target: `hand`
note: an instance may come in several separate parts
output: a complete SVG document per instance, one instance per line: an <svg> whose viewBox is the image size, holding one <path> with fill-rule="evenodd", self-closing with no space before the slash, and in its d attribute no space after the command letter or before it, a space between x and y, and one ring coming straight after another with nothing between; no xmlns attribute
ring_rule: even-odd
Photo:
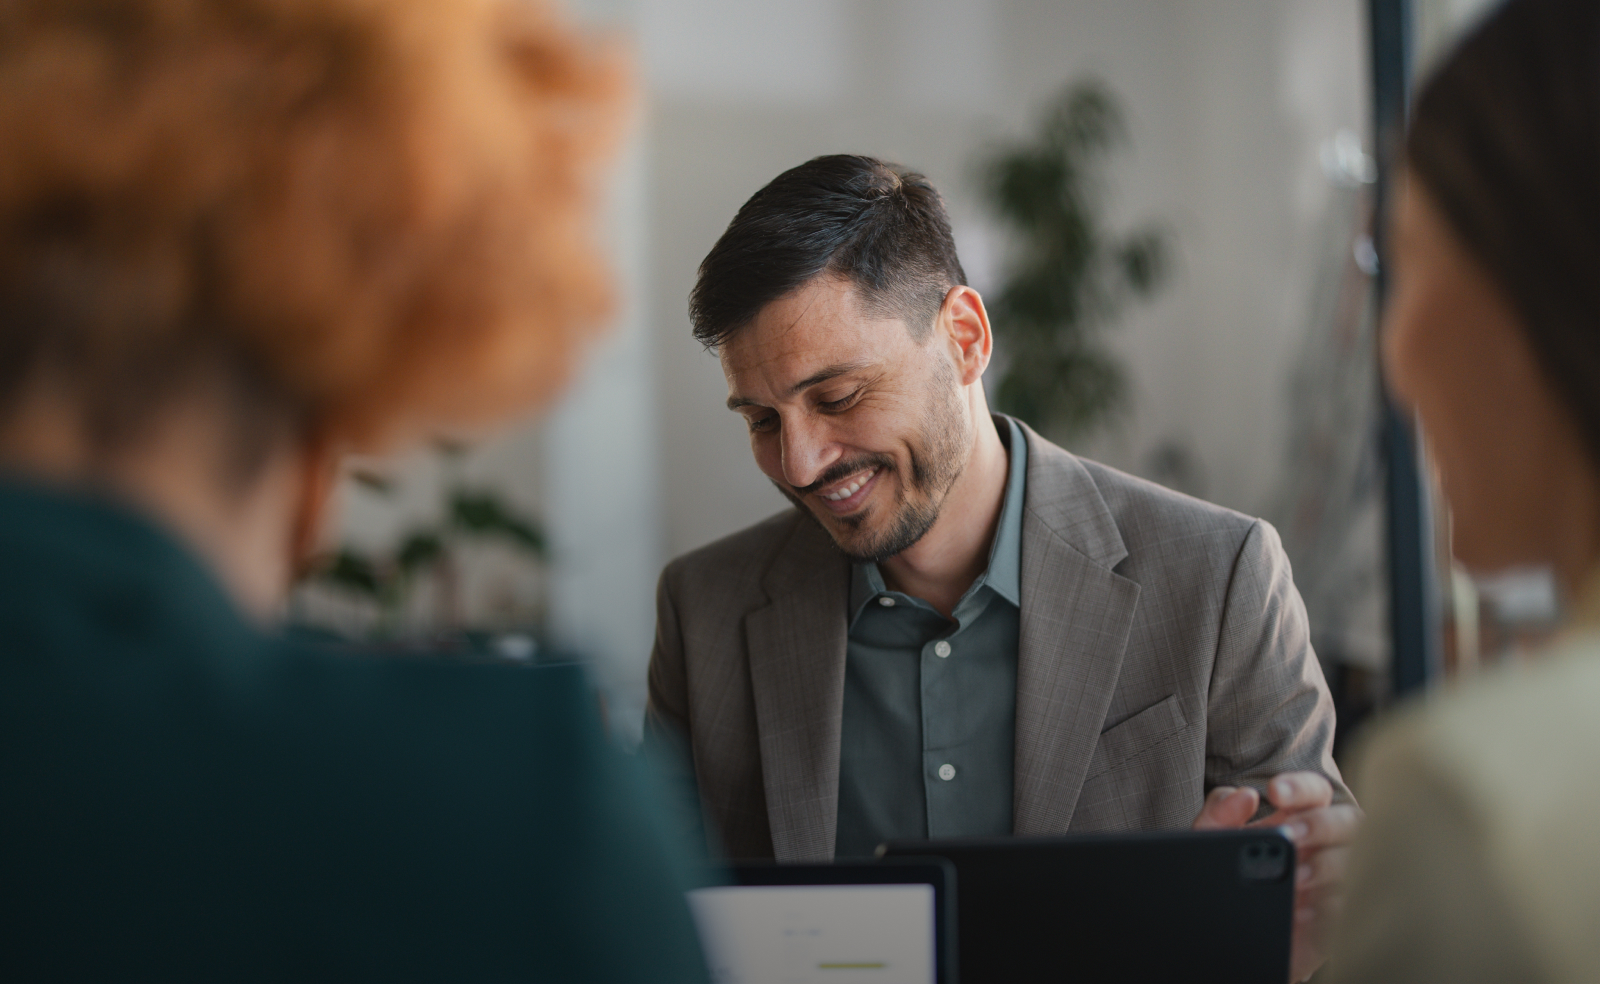
<svg viewBox="0 0 1600 984"><path fill-rule="evenodd" d="M1260 804L1260 794L1248 787L1214 787L1192 825L1197 830L1233 829L1266 826L1279 826L1296 846L1297 860L1294 926L1291 953L1291 981L1303 981L1325 961L1324 947L1327 928L1341 903L1349 848L1363 816L1355 805L1332 803L1332 784L1322 775L1311 772L1280 773L1268 785L1267 798L1275 811L1259 820L1251 821Z"/></svg>

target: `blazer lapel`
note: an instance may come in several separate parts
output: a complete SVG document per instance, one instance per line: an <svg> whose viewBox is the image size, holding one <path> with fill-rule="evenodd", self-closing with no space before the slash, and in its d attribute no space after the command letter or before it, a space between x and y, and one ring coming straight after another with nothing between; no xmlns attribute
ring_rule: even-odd
<svg viewBox="0 0 1600 984"><path fill-rule="evenodd" d="M1127 553L1111 512L1089 474L1075 458L1024 427L1030 445L1024 514L1014 776L1014 833L1021 835L1066 832L1120 674L1121 663L1140 594L1139 586L1111 570Z"/></svg>
<svg viewBox="0 0 1600 984"><path fill-rule="evenodd" d="M745 625L769 826L777 861L828 861L833 855L836 830L841 726L846 653L849 562L823 530L806 517L762 579L771 604L748 614Z"/></svg>

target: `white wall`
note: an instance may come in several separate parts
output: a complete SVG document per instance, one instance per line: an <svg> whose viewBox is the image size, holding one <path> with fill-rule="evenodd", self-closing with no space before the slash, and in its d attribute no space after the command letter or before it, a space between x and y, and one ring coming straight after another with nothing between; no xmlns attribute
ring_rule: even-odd
<svg viewBox="0 0 1600 984"><path fill-rule="evenodd" d="M1066 0L1056 2L833 0L803 4L741 0L640 0L638 25L650 86L651 316L656 338L665 543L672 554L698 546L784 506L751 463L742 426L721 406L726 392L716 362L690 339L685 307L697 264L743 200L777 173L817 154L846 151L886 156L924 171L945 192L970 274L980 291L992 284L998 243L974 195L973 162L986 146L1024 133L1041 104L1067 80L1097 74L1120 96L1130 124L1131 148L1114 162L1109 213L1116 227L1158 220L1172 231L1177 249L1177 275L1158 301L1133 310L1112 341L1128 363L1134 386L1133 412L1123 425L1078 449L1138 472L1161 443L1175 440L1191 448L1210 498L1257 513L1274 498L1284 443L1289 365L1300 348L1320 243L1317 219L1329 200L1318 149L1341 128L1365 133L1365 30L1361 0Z"/></svg>
<svg viewBox="0 0 1600 984"><path fill-rule="evenodd" d="M1187 447L1199 465L1198 492L1251 513L1268 511L1282 486L1292 365L1305 347L1314 288L1326 262L1330 192L1317 159L1322 144L1342 128L1366 133L1363 0L585 0L582 15L635 33L646 91L640 132L621 170L610 224L623 311L616 332L596 353L577 386L544 424L518 427L474 456L468 468L544 518L556 548L545 604L558 637L593 655L623 732L636 731L653 621L652 583L664 560L742 527L786 505L754 467L739 419L724 408L725 388L716 360L691 340L685 307L696 266L743 200L778 173L817 154L846 151L886 156L926 172L947 197L964 263L980 292L992 286L1004 246L974 195L974 163L985 148L1026 133L1040 106L1067 81L1092 73L1121 98L1132 140L1109 176L1109 218L1116 229L1156 220L1172 231L1177 261L1174 279L1157 301L1134 309L1110 339L1131 372L1133 409L1123 424L1076 449L1121 467L1147 472L1155 449L1171 441ZM412 464L413 492L397 507L351 494L345 527L358 542L378 543L431 506L430 465Z"/></svg>
<svg viewBox="0 0 1600 984"><path fill-rule="evenodd" d="M626 151L616 179L610 234L620 306L612 336L592 355L584 373L547 423L544 492L552 552L549 605L551 635L557 642L594 658L597 678L607 693L613 718L624 735L632 737L644 711L644 675L654 630L654 587L663 556L659 492L660 458L651 422L658 412L654 363L658 336L645 306L649 277L645 165L640 141Z"/></svg>

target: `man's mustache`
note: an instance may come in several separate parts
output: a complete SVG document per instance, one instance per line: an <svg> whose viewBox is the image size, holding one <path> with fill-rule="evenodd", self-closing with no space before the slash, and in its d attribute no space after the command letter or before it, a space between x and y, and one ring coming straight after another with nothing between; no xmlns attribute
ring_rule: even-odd
<svg viewBox="0 0 1600 984"><path fill-rule="evenodd" d="M874 467L887 470L893 470L893 461L884 455L871 455L840 462L830 467L814 482L804 487L791 487L794 495L800 497L810 494L860 471Z"/></svg>

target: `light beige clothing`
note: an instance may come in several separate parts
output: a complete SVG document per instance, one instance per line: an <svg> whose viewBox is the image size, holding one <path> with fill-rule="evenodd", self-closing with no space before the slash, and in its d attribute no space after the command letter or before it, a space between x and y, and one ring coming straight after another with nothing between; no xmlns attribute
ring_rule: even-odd
<svg viewBox="0 0 1600 984"><path fill-rule="evenodd" d="M1333 707L1309 639L1305 612L1276 533L1268 524L1176 493L1074 456L1025 429L1029 444L1021 555L1021 616L1016 694L1013 825L1018 834L1188 827L1214 784L1263 784L1280 770L1320 770L1348 798L1332 759ZM851 563L813 519L793 508L669 564L659 585L657 639L650 666L647 736L685 735L706 816L729 856L804 861L830 859L835 839Z"/></svg>
<svg viewBox="0 0 1600 984"><path fill-rule="evenodd" d="M1404 712L1368 740L1355 774L1368 817L1353 854L1344 919L1337 932L1329 971L1337 980L1387 982L1600 981L1600 654L1600 582L1587 591L1569 631L1538 658L1490 674Z"/></svg>

